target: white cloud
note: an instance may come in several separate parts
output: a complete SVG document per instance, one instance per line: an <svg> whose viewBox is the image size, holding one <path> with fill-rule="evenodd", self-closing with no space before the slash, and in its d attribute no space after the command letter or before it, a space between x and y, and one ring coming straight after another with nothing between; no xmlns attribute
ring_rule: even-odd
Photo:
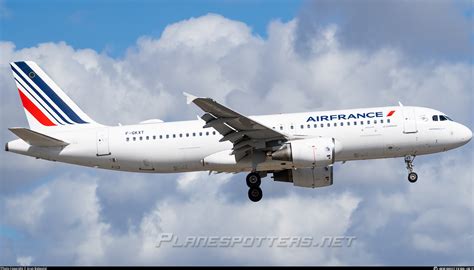
<svg viewBox="0 0 474 270"><path fill-rule="evenodd" d="M171 232L183 238L201 234L215 236L309 236L319 240L326 236L334 236L345 235L350 224L351 216L358 204L359 199L351 194L344 194L314 198L306 198L293 195L283 198L267 198L257 205L246 203L232 204L216 196L207 196L207 199L202 198L195 200L198 195L194 196L186 203L177 202L160 204L157 208L159 213L160 227L163 232ZM220 257L223 262L228 261L234 263L240 258L246 258L245 264L258 264L262 263L279 264L327 264L332 249L274 248L264 247L258 248L235 247L231 250L223 249L205 252L211 252ZM175 257L183 250L175 247L166 251ZM317 209L312 207L300 207L304 205L318 205ZM339 258L332 258L340 263L344 264L343 260ZM183 263L190 263L193 261L184 261Z"/></svg>
<svg viewBox="0 0 474 270"><path fill-rule="evenodd" d="M197 18L193 18L169 25L162 34L159 41L156 45L148 44L150 50L155 50L157 45L161 49L172 51L182 48L186 50L192 49L202 53L211 54L213 58L222 56L222 54L226 54L229 49L247 43L249 39L252 39L250 28L246 24L228 19L219 15L214 14L210 14ZM219 51L212 51L213 48L220 49Z"/></svg>
<svg viewBox="0 0 474 270"><path fill-rule="evenodd" d="M157 194L155 206L144 213L137 225L128 224L128 230L119 232L111 231L111 224L103 220L103 209L97 193L98 186L111 180L106 177L101 179L91 175L74 176L65 174L33 190L32 194L18 195L7 198L5 213L6 220L19 229L25 228L33 238L42 241L53 241L37 257L36 263L50 263L52 257L61 256L64 260L55 263L92 264L238 264L245 258L246 264L331 264L344 265L354 263L377 264L383 263L376 257L377 242L385 236L381 231L391 223L399 224L405 228L398 245L407 241L405 248L450 255L459 245L469 247L469 237L473 207L468 203L470 197L460 194L460 199L439 201L439 189L449 194L464 191L470 180L466 173L454 185L447 179L428 176L430 170L422 166L419 171L424 183L410 184L404 180L398 185L406 188L384 191L384 183L372 184L372 192L366 192L364 187L347 192L345 187L335 188L331 190L311 190L304 194L288 185L284 187L292 190L284 197L267 196L258 205L244 200L237 202L230 200L219 192L233 180L226 175L217 175L211 179L204 173L182 174L177 181L178 189L174 196L162 198ZM265 246L258 248L235 247L230 249L156 247L159 233L173 233L182 239L188 236L311 236L315 239L321 239L326 236L356 236L353 248L336 249L332 248L270 248ZM371 172L363 172L359 178L369 177ZM202 258L215 257L221 258L212 262ZM462 163L451 169L455 171L466 165ZM445 158L434 165L447 162ZM109 195L117 197L126 192ZM131 186L137 180L127 182ZM429 181L436 181L435 185L430 185ZM25 218L21 213L33 218ZM50 220L58 220L53 225ZM156 180L149 177L149 182ZM132 194L141 195L131 190Z"/></svg>
<svg viewBox="0 0 474 270"><path fill-rule="evenodd" d="M4 216L7 221L13 225L22 227L31 233L34 233L36 230L37 222L44 212L44 200L49 196L50 192L47 188L41 188L36 190L32 194L27 194L10 199L7 199L5 203L5 208L9 210L7 210Z"/></svg>
<svg viewBox="0 0 474 270"><path fill-rule="evenodd" d="M107 229L108 225L100 222L100 206L95 195L96 179L83 175L76 176L64 175L39 187L30 194L10 197L5 199L5 206L3 210L6 224L23 230L37 239L39 247L44 245L48 247L48 251L40 250L52 258L56 256L67 259L72 259L77 264L89 264L99 261L103 254L102 246L103 234ZM38 257L38 264L44 259Z"/></svg>
<svg viewBox="0 0 474 270"><path fill-rule="evenodd" d="M210 15L175 23L165 29L161 38L142 37L123 59L114 59L89 49L76 50L64 43L46 43L34 48L15 50L12 43L2 43L1 48L4 62L21 59L30 59L36 61L88 112L99 121L112 124L119 122L131 123L148 118L182 119L192 117L191 108L185 104L181 91L187 91L200 95L207 95L231 104L238 110L250 113L282 112L395 104L399 100L407 104L419 104L439 108L466 121L472 96L459 93L469 93L471 71L469 65L462 63L410 63L409 59L400 52L392 49L382 49L372 52L340 49L332 33L337 30L330 26L320 41L313 46L327 48L304 58L294 52L293 42L296 25L294 21L283 23L276 21L269 24L269 36L267 40L253 36L246 25L217 15ZM9 88L14 87L7 65L0 82ZM440 96L448 98L450 102L441 102Z"/></svg>
<svg viewBox="0 0 474 270"><path fill-rule="evenodd" d="M311 236L319 240L326 236L334 236L344 235L350 225L351 215L361 200L349 193L314 198L300 197L294 194L287 198L269 198L257 205L244 202L235 204L218 195L218 190L225 181L217 181L210 185L195 185L192 193L186 190L189 199L185 200L169 199L158 202L154 208L144 215L138 227L130 227L128 232L116 236L110 229L110 225L101 220L101 210L96 191L98 180L86 175L76 176L64 175L34 190L32 196L21 195L6 199L6 220L17 228L26 228L32 236L42 241L51 241L38 259L38 263L47 263L49 257L58 256L74 264L104 264L113 263L118 254L128 253L129 262L139 264L169 264L173 263L186 264L191 263L201 253L220 255L222 262L236 263L241 257L246 257L247 264L260 264L262 256L267 258L267 263L275 264L308 263L328 263L327 257L331 257L331 249L317 249L318 256L314 254L315 250L296 248L249 248L241 247L229 250L197 249L185 250L169 246L164 248L156 248L159 233L170 232L181 237L206 235L215 236ZM174 261L183 251L191 258ZM332 257L330 262L340 264L345 262L336 257ZM317 205L318 209L310 207L300 208L301 205ZM201 176L193 180L202 182L207 180ZM30 199L36 196L40 199Z"/></svg>
<svg viewBox="0 0 474 270"><path fill-rule="evenodd" d="M400 250L394 257L422 250L431 252L433 261L440 258L451 263L471 262L472 246L467 239L472 239L473 194L472 183L472 156L460 151L452 151L431 159L418 157L416 167L421 179L414 186L407 183L403 160L391 160L351 162L336 168L335 185L326 189L306 190L279 183L264 183L265 197L259 204L248 203L242 175L239 184L233 175L208 175L203 173L160 175L115 174L76 168L69 174L59 172L73 167L51 163L44 169L31 167L39 161L2 154L2 185L11 189L2 199L2 224L14 227L36 243L33 247L16 246L19 254L30 254L38 264L174 264L238 264L244 261L250 264L389 264L378 245L390 238L386 249ZM285 23L274 21L269 24L267 40L254 36L246 24L212 14L175 23L167 27L160 38L143 37L119 60L89 49L76 50L65 43L44 43L32 48L18 49L10 42L0 42L0 89L11 89L1 93L2 139L7 140L14 136L5 133L6 127L26 124L7 62L22 59L36 60L90 116L103 123L134 123L147 118L162 118L168 120L195 119L196 109L186 105L182 90L215 98L244 113L274 113L396 104L399 99L408 105L420 105L437 108L466 123L472 123L471 105L472 101L472 64L441 62L413 63L403 52L388 48L369 51L341 48L338 44L335 25L328 27L312 45L316 48L304 58L294 52L296 21ZM341 250L325 249L196 249L155 249L156 237L160 232L171 232L184 236L199 234L210 235L310 235L315 236L352 234L358 237L355 248ZM29 189L15 189L17 176L29 173L47 180L25 184ZM465 248L453 256L453 246ZM422 263L421 259L411 258L412 262ZM222 259L209 261L210 256Z"/></svg>
<svg viewBox="0 0 474 270"><path fill-rule="evenodd" d="M415 234L413 238L413 245L418 249L424 251L431 251L445 253L452 253L454 248L455 250L455 246L453 242L448 240L446 241L440 241L440 239L433 239L431 236L423 234L419 233L421 234Z"/></svg>

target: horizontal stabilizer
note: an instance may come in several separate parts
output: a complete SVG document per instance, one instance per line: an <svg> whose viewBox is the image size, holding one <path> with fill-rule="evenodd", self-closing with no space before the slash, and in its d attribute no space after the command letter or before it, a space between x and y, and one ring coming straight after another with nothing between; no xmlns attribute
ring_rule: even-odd
<svg viewBox="0 0 474 270"><path fill-rule="evenodd" d="M69 144L69 143L63 141L31 130L26 128L9 128L9 130L15 134L17 136L29 144L33 146L50 147L61 146L65 146Z"/></svg>

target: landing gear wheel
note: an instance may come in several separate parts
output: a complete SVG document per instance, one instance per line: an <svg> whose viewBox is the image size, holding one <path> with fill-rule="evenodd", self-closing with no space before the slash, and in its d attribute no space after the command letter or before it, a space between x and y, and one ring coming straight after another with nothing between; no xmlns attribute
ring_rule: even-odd
<svg viewBox="0 0 474 270"><path fill-rule="evenodd" d="M256 188L260 186L261 182L261 178L259 174L254 172L247 174L246 180L247 186L251 188Z"/></svg>
<svg viewBox="0 0 474 270"><path fill-rule="evenodd" d="M413 172L411 172L408 174L408 178L409 182L414 183L417 181L418 177L417 173Z"/></svg>
<svg viewBox="0 0 474 270"><path fill-rule="evenodd" d="M262 199L263 195L263 194L262 190L258 187L254 188L250 188L248 192L248 196L251 201L256 202L260 201Z"/></svg>
<svg viewBox="0 0 474 270"><path fill-rule="evenodd" d="M405 156L405 160L404 160L406 164L406 167L408 171L409 172L408 177L409 182L414 183L417 181L418 177L418 176L413 170L413 162L415 158L415 156L413 156L407 155L409 156Z"/></svg>

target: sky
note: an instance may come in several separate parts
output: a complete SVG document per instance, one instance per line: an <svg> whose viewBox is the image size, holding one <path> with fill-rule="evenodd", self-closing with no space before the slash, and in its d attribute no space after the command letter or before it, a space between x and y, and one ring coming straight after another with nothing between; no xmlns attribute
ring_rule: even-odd
<svg viewBox="0 0 474 270"><path fill-rule="evenodd" d="M111 125L136 123L147 119L158 118L168 121L196 119L200 111L186 103L182 91L211 97L247 115L395 105L400 100L403 104L435 108L473 129L473 7L469 1L326 1L41 1L0 1L0 138L3 143L16 138L6 128L27 125L8 63L17 60L35 60L88 115L100 123ZM38 160L0 151L0 264L23 265L241 265L474 265L474 220L473 153L472 142L461 148L438 154L417 157L414 164L420 180L414 184L408 183L403 159L356 161L335 165L334 186L318 189L307 189L263 179L264 198L257 204L249 202L243 173L210 175L206 172L155 175L106 171ZM167 245L157 248L157 239L164 233L171 233L181 238L192 236L262 236L273 237L299 236L319 239L330 236L356 237L351 247L288 247L178 248Z"/></svg>
<svg viewBox="0 0 474 270"><path fill-rule="evenodd" d="M21 1L4 1L4 9L1 21L3 25L9 25L2 30L2 39L15 40L15 44L19 49L34 46L40 43L65 41L74 48L89 48L115 56L122 56L125 52L140 36L149 35L159 37L168 24L193 17L197 17L212 13L219 14L227 18L246 22L256 35L265 36L267 23L272 19L291 20L297 14L301 1L271 0L242 1L228 0L224 1L212 0L197 1L189 0L180 1L164 0L157 1L147 0L134 1L130 0L102 0L98 1L88 0L74 0L65 2L60 0L43 1L40 6L36 1L19 0Z"/></svg>

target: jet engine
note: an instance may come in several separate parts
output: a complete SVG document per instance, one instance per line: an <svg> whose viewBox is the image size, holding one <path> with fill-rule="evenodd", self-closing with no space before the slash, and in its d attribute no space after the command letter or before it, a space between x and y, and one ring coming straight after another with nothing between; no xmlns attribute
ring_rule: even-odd
<svg viewBox="0 0 474 270"><path fill-rule="evenodd" d="M336 151L338 153L340 147L336 147L336 142L334 138L320 137L316 138L296 140L287 142L278 150L271 154L273 160L290 161L292 162L294 167L297 168L326 167L334 163Z"/></svg>
<svg viewBox="0 0 474 270"><path fill-rule="evenodd" d="M274 172L273 175L274 181L291 182L296 186L312 188L328 186L333 184L333 166L328 166L326 167L305 168L297 169L291 169Z"/></svg>

